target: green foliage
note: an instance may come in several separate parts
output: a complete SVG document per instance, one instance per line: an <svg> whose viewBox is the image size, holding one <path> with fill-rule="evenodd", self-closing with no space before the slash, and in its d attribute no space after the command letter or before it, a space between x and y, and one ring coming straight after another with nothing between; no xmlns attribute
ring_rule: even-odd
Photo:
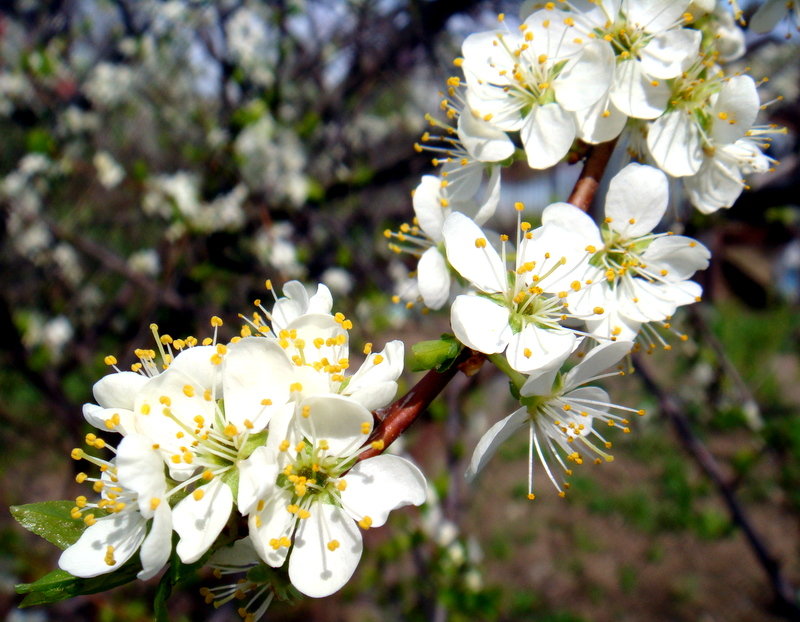
<svg viewBox="0 0 800 622"><path fill-rule="evenodd" d="M18 506L12 506L10 510L15 519L26 529L45 539L63 550L78 540L86 527L85 523L79 519L73 519L70 515L70 511L75 502L64 500L62 501L50 501L34 503Z"/></svg>
<svg viewBox="0 0 800 622"><path fill-rule="evenodd" d="M26 595L19 607L27 607L52 603L81 595L92 594L109 590L134 580L140 568L138 561L131 560L113 573L106 574L91 578L81 578L75 577L62 570L54 570L35 582L26 584L21 584L14 586L17 593Z"/></svg>

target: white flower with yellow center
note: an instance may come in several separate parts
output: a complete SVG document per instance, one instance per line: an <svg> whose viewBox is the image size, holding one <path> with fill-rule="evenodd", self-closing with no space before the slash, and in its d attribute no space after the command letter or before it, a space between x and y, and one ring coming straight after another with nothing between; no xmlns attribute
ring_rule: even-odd
<svg viewBox="0 0 800 622"><path fill-rule="evenodd" d="M630 163L611 180L605 203L605 222L599 229L593 219L576 207L565 203L548 206L542 214L542 224L564 228L579 234L589 258L583 273L577 276L580 283L592 285L569 291L569 304L573 311L587 316L587 327L597 338L633 340L642 323L665 321L679 306L695 302L701 295L701 287L689 279L696 271L707 267L710 254L702 244L685 236L652 233L664 214L668 204L668 183L665 174L652 167ZM595 309L603 312L589 316Z"/></svg>
<svg viewBox="0 0 800 622"><path fill-rule="evenodd" d="M250 536L260 557L272 567L282 566L288 556L288 572L293 585L304 594L314 597L326 596L340 589L353 574L362 553L362 538L360 530L383 525L391 510L410 504L420 505L426 498L425 479L420 470L406 459L390 455L380 455L356 463L356 457L371 445L363 446L373 429L373 417L370 411L353 399L336 395L319 395L306 398L298 404L297 413L275 417L270 425L268 449L278 455L279 474L269 482L261 498L249 516Z"/></svg>
<svg viewBox="0 0 800 622"><path fill-rule="evenodd" d="M472 112L501 130L519 132L531 168L544 169L554 165L565 156L576 137L577 127L573 112L590 107L607 94L614 71L614 54L608 42L581 35L575 26L575 15L550 8L532 13L521 26L519 32L501 30L472 34L462 43L463 68L467 87L467 105Z"/></svg>
<svg viewBox="0 0 800 622"><path fill-rule="evenodd" d="M616 62L610 99L616 109L632 118L651 119L658 117L665 109L669 100L670 90L666 80L678 77L697 57L702 37L701 31L682 27L691 16L686 13L690 0L600 0L592 3L591 11L584 12L575 9L574 18L582 32L590 33L607 41L613 46Z"/></svg>
<svg viewBox="0 0 800 622"><path fill-rule="evenodd" d="M483 469L502 443L527 427L529 438L528 485L528 499L534 499L534 477L535 463L538 459L550 480L562 497L569 486L564 477L572 475L572 470L568 463L582 464L585 456L580 450L587 450L597 463L614 459L606 450L612 446L596 428L596 424L603 423L610 427L621 426L624 432L630 432L627 417L611 411L643 415L644 411L613 404L604 390L595 386L582 386L600 379L622 373L618 371L606 371L620 361L631 349L632 342L616 341L592 349L581 362L564 375L553 369L531 377L518 379L521 407L510 415L492 426L478 442L466 474L468 479L472 479ZM563 475L554 467L561 467Z"/></svg>
<svg viewBox="0 0 800 622"><path fill-rule="evenodd" d="M269 457L264 446L267 426L274 413L294 409L290 402L295 369L279 345L270 339L244 339L230 345L214 344L186 348L171 360L165 370L146 381L135 395L133 413L135 431L148 439L152 447L159 452L173 479L179 482L179 488L193 491L173 507L173 528L181 536L176 551L186 564L195 561L211 546L229 518L236 497L239 506L251 505L257 480L249 475L253 469L270 470Z"/></svg>
<svg viewBox="0 0 800 622"><path fill-rule="evenodd" d="M478 291L477 295L459 295L451 306L451 324L456 337L470 348L488 354L504 352L511 367L520 372L527 373L550 366L571 352L576 344L575 331L562 325L563 321L572 315L565 307L567 292L561 289L572 273L581 274L587 254L566 228L542 227L533 231L529 223L521 222L514 266L507 269L507 255L511 252L506 237L502 238L502 255L489 244L482 229L463 214L453 213L446 219L443 231L448 260L454 269ZM575 286L581 288L579 281Z"/></svg>

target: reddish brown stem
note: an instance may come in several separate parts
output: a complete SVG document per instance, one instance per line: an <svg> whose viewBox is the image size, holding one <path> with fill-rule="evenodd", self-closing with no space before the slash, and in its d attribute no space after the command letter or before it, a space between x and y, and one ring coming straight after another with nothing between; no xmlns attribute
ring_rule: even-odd
<svg viewBox="0 0 800 622"><path fill-rule="evenodd" d="M410 426L427 408L430 404L459 371L471 376L479 370L486 357L466 348L445 372L430 371L406 394L386 408L376 413L380 421L367 442L373 443L382 441L383 445L374 446L360 455L357 460L363 460L380 454Z"/></svg>
<svg viewBox="0 0 800 622"><path fill-rule="evenodd" d="M567 201L586 212L589 210L611 156L617 143L617 138L611 141L593 146L587 158L579 178Z"/></svg>

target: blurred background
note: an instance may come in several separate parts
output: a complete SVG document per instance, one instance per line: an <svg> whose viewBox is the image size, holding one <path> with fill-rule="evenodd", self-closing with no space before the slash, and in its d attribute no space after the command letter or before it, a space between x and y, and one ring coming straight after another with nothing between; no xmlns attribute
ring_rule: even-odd
<svg viewBox="0 0 800 622"><path fill-rule="evenodd" d="M429 156L411 147L426 127L424 113L437 111L440 93L465 35L495 25L497 13L518 14L518 3L459 0L275 0L271 1L21 0L2 2L0 32L0 506L81 495L69 453L88 430L80 412L111 353L127 368L135 347L149 347L152 321L168 334L207 336L211 315L220 315L231 338L254 298L265 296L264 279L327 283L338 309L354 319L353 342L432 339L448 329L447 316L391 302L408 292L412 258L390 253L380 232L412 218L410 192L431 167ZM798 619L776 600L776 585L795 597L800 583L800 315L800 185L797 138L800 84L799 32L786 20L767 36L747 35L748 53L733 65L761 80L762 102L781 98L765 110L762 120L787 126L769 154L782 161L776 172L756 180L733 208L706 218L692 213L676 195L673 216L711 248L714 262L704 276L705 302L675 320L691 339L644 362L656 389L632 378L609 387L615 401L650 411L627 436L615 438L615 463L580 468L564 500L541 477L536 502L526 500L527 440L505 446L478 484L468 488L461 474L479 436L513 408L505 382L486 369L474 378L458 377L403 442L403 449L422 465L432 485L428 507L395 513L390 528L370 532L364 558L351 584L332 598L271 607L267 620L424 621L748 621ZM55 566L59 550L25 531L5 511L0 516L0 615L15 622L57 620L139 621L151 618L154 581L43 608L19 610L13 584L36 580ZM565 197L581 167L566 164L542 177L523 167L504 171L504 204L523 199L532 211ZM234 607L211 610L197 592L215 579L206 574L170 601L174 620L235 620ZM760 3L740 3L747 17ZM743 516L732 519L730 497ZM420 376L407 373L405 389Z"/></svg>

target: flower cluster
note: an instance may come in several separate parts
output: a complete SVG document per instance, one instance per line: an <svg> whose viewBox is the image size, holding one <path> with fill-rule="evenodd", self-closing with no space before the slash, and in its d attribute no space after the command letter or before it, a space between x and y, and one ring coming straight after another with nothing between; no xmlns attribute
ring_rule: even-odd
<svg viewBox="0 0 800 622"><path fill-rule="evenodd" d="M316 597L328 595L342 587L354 572L362 551L361 531L384 524L391 509L425 501L426 483L419 469L406 459L389 454L358 460L363 451L384 448L381 439L368 443L375 423L371 410L386 405L394 396L403 366L403 343L389 342L381 353L365 347L366 361L350 375L348 332L353 324L340 314L331 314L331 294L322 284L310 298L301 283L289 282L269 312L262 305L242 329L242 335L225 344L216 339L221 320L213 317L214 336L199 343L196 338L175 339L154 330L159 350L137 350L138 361L130 371L118 371L101 379L93 388L97 404L86 404L83 415L95 427L123 436L115 449L93 433L85 439L92 449L111 449L114 457L105 460L79 448L72 455L100 467L100 477L79 474L78 482L89 482L100 497L95 503L79 496L71 513L89 526L77 542L64 551L59 566L76 576L89 577L116 570L139 550L141 579L155 575L170 558L172 531L178 534L176 552L183 564L197 561L210 550L233 515L246 518L249 525L249 545L266 565L279 569L287 561L290 582L302 593ZM105 362L116 367L114 356Z"/></svg>
<svg viewBox="0 0 800 622"><path fill-rule="evenodd" d="M495 163L513 154L512 136L518 135L528 164L533 169L551 168L566 156L576 139L593 145L626 136L631 155L683 180L691 203L706 213L731 205L746 185L741 175L769 170L773 161L762 152L778 128L753 125L760 105L755 82L747 76L726 75L719 64L744 54L744 34L724 7L693 5L687 0L666 3L605 0L589 3L564 1L547 3L527 16L516 31L510 28L501 14L499 29L469 35L462 46L463 57L455 60L465 76L448 80L448 98L442 102L450 117L458 117L458 133L443 158L452 168L465 161L458 150L466 150L469 162ZM422 149L433 138L429 132L423 136Z"/></svg>

